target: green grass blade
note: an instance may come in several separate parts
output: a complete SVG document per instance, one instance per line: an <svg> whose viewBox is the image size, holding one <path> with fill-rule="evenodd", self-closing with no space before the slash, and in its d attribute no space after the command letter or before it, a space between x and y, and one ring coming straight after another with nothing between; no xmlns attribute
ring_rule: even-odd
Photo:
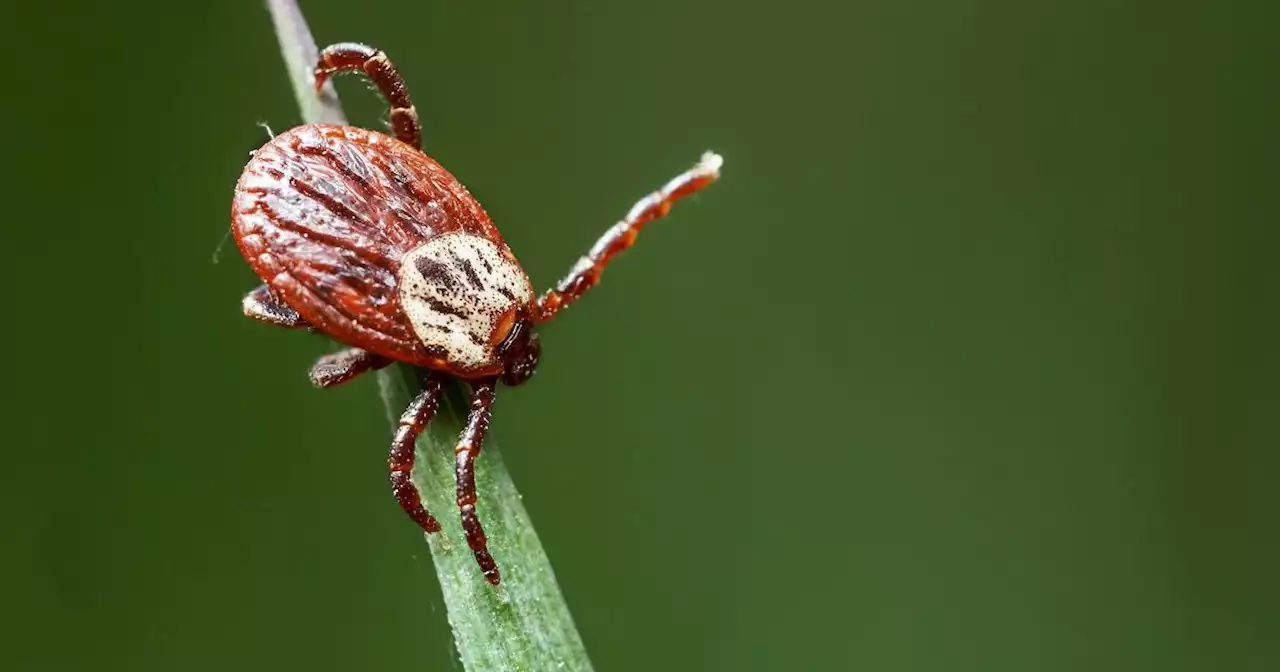
<svg viewBox="0 0 1280 672"><path fill-rule="evenodd" d="M464 539L454 497L453 450L466 407L458 385L451 385L439 412L418 442L414 476L427 506L441 522L444 533L425 535L434 561L459 657L468 672L584 670L593 669L540 541L492 438L487 440L477 464L478 508L489 539L489 546L503 573L503 584L496 589L485 582ZM267 0L304 122L346 123L336 92L329 84L318 95L312 86L310 70L319 53L296 0ZM419 387L417 373L410 367L395 364L377 373L382 400L393 424ZM406 521L406 533L412 533L412 525Z"/></svg>
<svg viewBox="0 0 1280 672"><path fill-rule="evenodd" d="M283 58L304 122L346 124L346 119L332 82L327 82L320 92L315 91L312 70L318 60L319 50L296 0L268 0L267 4L275 29Z"/></svg>

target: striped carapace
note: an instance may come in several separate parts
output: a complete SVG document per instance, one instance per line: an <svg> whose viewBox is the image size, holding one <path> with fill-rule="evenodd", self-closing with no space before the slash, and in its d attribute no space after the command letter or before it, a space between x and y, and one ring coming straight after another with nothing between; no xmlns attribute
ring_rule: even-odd
<svg viewBox="0 0 1280 672"><path fill-rule="evenodd" d="M324 332L348 348L321 358L309 372L315 386L330 387L398 361L421 368L424 384L402 416L390 447L390 484L398 503L425 532L439 532L439 523L424 507L411 476L416 438L437 411L443 381L450 376L467 380L471 388L469 415L456 449L457 502L468 543L486 579L496 586L501 580L477 516L474 465L490 420L496 382L518 386L533 374L541 352L534 325L547 321L594 286L611 257L632 245L642 225L667 213L673 202L716 180L721 158L710 152L694 167L643 198L583 256L556 287L537 297L527 276L486 212L454 176L421 151L419 118L399 74L383 52L362 44L342 43L323 49L313 75L317 89L338 73L363 71L389 102L392 136L351 126L308 124L278 134L252 155L234 191L231 229L241 253L265 283L243 298L246 316L279 326Z"/></svg>

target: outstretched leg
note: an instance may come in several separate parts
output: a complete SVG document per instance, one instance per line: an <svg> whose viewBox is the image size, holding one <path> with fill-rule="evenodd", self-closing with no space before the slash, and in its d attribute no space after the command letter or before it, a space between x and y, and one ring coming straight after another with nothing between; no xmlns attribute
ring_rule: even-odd
<svg viewBox="0 0 1280 672"><path fill-rule="evenodd" d="M351 348L322 356L311 369L309 374L312 382L317 387L326 388L345 383L366 372L383 368L391 364L392 360L358 348Z"/></svg>
<svg viewBox="0 0 1280 672"><path fill-rule="evenodd" d="M392 491L398 503L411 519L426 533L440 532L439 522L423 507L419 491L410 478L414 464L416 439L433 417L438 407L442 384L441 374L431 372L424 377L423 388L410 403L400 418L390 449L388 461Z"/></svg>
<svg viewBox="0 0 1280 672"><path fill-rule="evenodd" d="M492 378L473 382L467 421L455 450L455 472L457 488L457 503L460 510L462 526L469 545L487 581L496 587L500 582L499 570L487 547L487 540L482 526L476 514L475 505L477 501L474 466L475 460L480 452L491 417L496 379Z"/></svg>
<svg viewBox="0 0 1280 672"><path fill-rule="evenodd" d="M717 179L723 160L719 155L707 151L697 165L668 182L665 186L641 199L631 208L626 217L608 230L574 266L566 277L552 290L548 291L538 299L535 320L540 323L550 320L560 310L578 299L597 283L603 270L615 255L633 245L638 234L643 225L668 213L674 201L700 190Z"/></svg>
<svg viewBox="0 0 1280 672"><path fill-rule="evenodd" d="M369 46L357 43L338 43L325 48L319 56L319 61L314 70L314 83L318 92L333 75L361 69L377 87L390 106L389 122L395 138L420 149L421 129L416 110L407 91L404 81L384 52Z"/></svg>
<svg viewBox="0 0 1280 672"><path fill-rule="evenodd" d="M311 325L304 321L296 311L277 299L268 286L264 284L258 287L245 296L242 302L242 310L247 317L280 327L289 328L310 328Z"/></svg>

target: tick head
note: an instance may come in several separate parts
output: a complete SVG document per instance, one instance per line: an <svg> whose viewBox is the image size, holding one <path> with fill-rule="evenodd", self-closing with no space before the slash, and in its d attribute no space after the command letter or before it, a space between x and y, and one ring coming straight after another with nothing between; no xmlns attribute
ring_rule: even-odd
<svg viewBox="0 0 1280 672"><path fill-rule="evenodd" d="M508 386L520 385L529 379L534 373L540 357L540 343L531 321L522 317L516 323L500 347L500 354L504 365L502 380Z"/></svg>

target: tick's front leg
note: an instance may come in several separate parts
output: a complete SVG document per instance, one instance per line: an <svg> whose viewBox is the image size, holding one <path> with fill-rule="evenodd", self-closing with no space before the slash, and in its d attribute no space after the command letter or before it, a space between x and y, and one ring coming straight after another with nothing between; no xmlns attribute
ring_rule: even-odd
<svg viewBox="0 0 1280 672"><path fill-rule="evenodd" d="M365 73L390 105L389 120L394 136L398 139L416 148L421 148L421 128L417 113L409 95L404 80L383 51L360 43L340 43L326 47L320 55L319 61L314 70L314 84L318 91L333 75L359 70Z"/></svg>
<svg viewBox="0 0 1280 672"><path fill-rule="evenodd" d="M608 263L615 255L633 245L640 230L645 224L667 214L674 202L707 186L718 178L723 159L715 153L707 152L696 166L668 182L664 187L644 197L633 206L624 219L608 230L574 266L569 273L554 289L547 292L538 299L535 321L545 322L583 295L598 282L599 277Z"/></svg>

